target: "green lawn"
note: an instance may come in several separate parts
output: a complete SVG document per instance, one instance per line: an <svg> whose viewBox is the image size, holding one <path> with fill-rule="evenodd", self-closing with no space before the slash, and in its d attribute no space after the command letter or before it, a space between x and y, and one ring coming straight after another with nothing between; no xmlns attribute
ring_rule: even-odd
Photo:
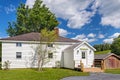
<svg viewBox="0 0 120 80"><path fill-rule="evenodd" d="M107 73L118 74L120 74L120 69L108 69L104 71Z"/></svg>
<svg viewBox="0 0 120 80"><path fill-rule="evenodd" d="M60 80L62 78L70 76L85 76L89 75L89 73L85 73L72 70L64 69L44 69L44 71L40 72L37 71L32 69L17 69L15 70L0 70L0 80Z"/></svg>
<svg viewBox="0 0 120 80"><path fill-rule="evenodd" d="M96 51L95 54L106 54L111 52L111 50L107 50L103 51Z"/></svg>

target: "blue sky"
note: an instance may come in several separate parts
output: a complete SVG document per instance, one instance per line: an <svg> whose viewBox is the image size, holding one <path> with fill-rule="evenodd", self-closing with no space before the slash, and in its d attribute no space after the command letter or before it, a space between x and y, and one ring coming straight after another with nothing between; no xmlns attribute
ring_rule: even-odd
<svg viewBox="0 0 120 80"><path fill-rule="evenodd" d="M57 19L59 22L60 23L58 27L59 27L59 29L60 35L65 37L79 40L83 40L88 42L93 45L95 44L108 43L112 43L113 39L117 37L120 33L120 0L108 0L110 1L104 0L43 0L44 4L56 15ZM0 38L7 37L8 37L6 30L8 27L8 22L11 22L16 20L16 9L21 2L27 4L31 9L33 5L35 0L0 0Z"/></svg>

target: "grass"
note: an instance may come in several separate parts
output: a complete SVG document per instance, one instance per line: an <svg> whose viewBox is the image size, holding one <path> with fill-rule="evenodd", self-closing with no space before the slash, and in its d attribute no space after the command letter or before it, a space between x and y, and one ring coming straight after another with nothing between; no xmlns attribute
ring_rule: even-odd
<svg viewBox="0 0 120 80"><path fill-rule="evenodd" d="M85 76L89 75L89 73L85 73L72 70L64 69L44 69L44 71L40 72L37 71L33 69L16 69L14 70L0 70L0 80L60 80L62 78L70 76Z"/></svg>
<svg viewBox="0 0 120 80"><path fill-rule="evenodd" d="M103 51L96 51L95 54L106 54L111 52L111 50L107 50Z"/></svg>
<svg viewBox="0 0 120 80"><path fill-rule="evenodd" d="M104 71L107 73L118 74L120 74L120 69L108 69Z"/></svg>

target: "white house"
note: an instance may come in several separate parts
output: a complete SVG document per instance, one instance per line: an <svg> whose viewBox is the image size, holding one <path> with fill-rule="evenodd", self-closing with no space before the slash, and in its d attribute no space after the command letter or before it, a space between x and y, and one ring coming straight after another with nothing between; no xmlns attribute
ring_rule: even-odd
<svg viewBox="0 0 120 80"><path fill-rule="evenodd" d="M82 62L86 68L91 67L93 65L94 57L94 53L95 49L89 44L87 42L70 39L59 36L58 38L53 45L47 47L51 47L49 48L52 49L53 52L49 54L48 53L49 62L44 65L44 67L56 67L56 62L59 61L61 66L62 67L69 68L73 69L79 66L80 65L80 61L82 61ZM0 39L0 42L2 42L2 65L3 65L5 61L9 60L10 62L10 68L26 68L37 67L37 62L36 57L32 57L35 56L35 53L32 47L34 47L38 45L38 42L35 41L39 41L40 34L39 33L31 32L33 33L29 33L12 37L11 37ZM54 49L52 48L52 46L56 46L58 48ZM43 43L42 45L44 45Z"/></svg>

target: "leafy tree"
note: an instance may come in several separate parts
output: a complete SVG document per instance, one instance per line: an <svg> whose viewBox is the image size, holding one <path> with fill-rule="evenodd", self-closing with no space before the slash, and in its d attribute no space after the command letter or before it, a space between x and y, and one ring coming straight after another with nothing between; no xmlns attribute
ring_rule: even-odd
<svg viewBox="0 0 120 80"><path fill-rule="evenodd" d="M96 44L98 45L94 45L94 49L95 47L97 51L99 51L110 50L111 48L111 44Z"/></svg>
<svg viewBox="0 0 120 80"><path fill-rule="evenodd" d="M16 13L17 18L16 22L9 22L8 25L7 34L8 32L9 36L14 36L25 33L34 32L40 32L42 29L47 28L49 30L53 30L55 26L56 27L58 25L58 21L56 19L55 15L52 13L51 12L43 3L42 0L36 0L34 6L33 4L33 8L29 8L28 6L25 6L25 4L20 4L20 5L17 9L17 15Z"/></svg>
<svg viewBox="0 0 120 80"><path fill-rule="evenodd" d="M111 46L111 52L116 54L119 55L120 55L120 36L117 37L119 38L115 38Z"/></svg>
<svg viewBox="0 0 120 80"><path fill-rule="evenodd" d="M38 66L38 71L42 71L43 65L47 63L48 62L49 62L48 54L50 53L54 53L53 52L52 50L51 52L51 48L53 48L53 50L55 49L54 46L52 47L49 49L48 45L52 44L53 45L55 40L57 39L57 34L54 33L56 33L53 29L53 31L48 30L45 28L46 29L42 29L40 35L40 44L36 45L38 46L34 48L35 54L37 56Z"/></svg>

